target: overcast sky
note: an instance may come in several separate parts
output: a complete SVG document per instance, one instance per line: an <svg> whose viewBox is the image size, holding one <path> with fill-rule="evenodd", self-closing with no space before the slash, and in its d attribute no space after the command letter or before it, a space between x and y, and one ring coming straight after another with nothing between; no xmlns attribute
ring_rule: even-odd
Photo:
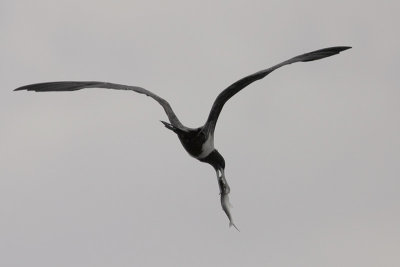
<svg viewBox="0 0 400 267"><path fill-rule="evenodd" d="M1 0L0 5L0 74L2 85L0 91L0 265L17 267L203 266L400 266L400 116L398 72L400 68L399 3L395 1L358 1L354 0L308 1L165 1ZM286 66L240 92L224 107L216 129L215 144L226 160L226 175L231 187L232 213L241 232L228 227L228 221L220 206L216 177L212 167L189 157L172 132L166 130L159 121L167 119L162 108L149 98L135 93L100 89L59 93L12 92L13 88L32 83L63 80L98 80L142 86L167 99L183 123L191 127L201 126L205 121L213 101L220 91L244 76L305 52L336 45L354 46L351 50L323 60Z"/></svg>

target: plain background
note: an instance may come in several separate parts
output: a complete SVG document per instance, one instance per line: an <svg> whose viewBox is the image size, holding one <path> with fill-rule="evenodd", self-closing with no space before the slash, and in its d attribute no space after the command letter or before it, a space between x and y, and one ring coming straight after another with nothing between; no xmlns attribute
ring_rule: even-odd
<svg viewBox="0 0 400 267"><path fill-rule="evenodd" d="M92 266L400 266L400 174L399 33L398 1L331 1L106 1L92 0L32 1L2 0L0 4L0 102L0 266L49 267ZM251 85L228 102L224 108L216 129L216 146L227 162L226 174L231 187L232 213L241 232L228 227L228 221L220 206L216 178L212 167L188 157L174 134L166 130L158 120L167 119L162 108L151 99L135 93L99 89L62 93L12 92L14 88L30 83L64 80L99 80L143 86L168 100L183 123L191 127L203 125L217 93L244 76L305 52L336 45L350 45L353 49L320 61L290 65Z"/></svg>

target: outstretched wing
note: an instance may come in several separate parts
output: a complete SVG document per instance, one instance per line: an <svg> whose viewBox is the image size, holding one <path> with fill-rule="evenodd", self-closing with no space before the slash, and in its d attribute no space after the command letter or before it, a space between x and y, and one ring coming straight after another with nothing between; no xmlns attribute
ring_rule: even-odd
<svg viewBox="0 0 400 267"><path fill-rule="evenodd" d="M273 71L283 66L297 62L306 62L310 61L317 60L337 54L343 51L352 48L345 46L339 46L337 47L332 47L318 50L297 56L276 65L267 69L260 71L250 75L243 78L234 83L224 90L219 94L214 102L205 125L204 128L211 133L214 132L217 120L224 105L229 99L241 90L247 86L255 81L259 80L263 78Z"/></svg>
<svg viewBox="0 0 400 267"><path fill-rule="evenodd" d="M138 93L147 95L155 100L162 106L166 113L168 117L170 122L173 126L183 130L187 129L178 119L172 109L170 105L167 101L155 94L143 88L135 86L131 86L119 84L105 82L87 81L61 81L59 82L54 82L40 83L23 86L16 89L14 91L26 90L31 91L41 92L58 91L74 91L87 88L101 88L121 90L129 90L134 91Z"/></svg>

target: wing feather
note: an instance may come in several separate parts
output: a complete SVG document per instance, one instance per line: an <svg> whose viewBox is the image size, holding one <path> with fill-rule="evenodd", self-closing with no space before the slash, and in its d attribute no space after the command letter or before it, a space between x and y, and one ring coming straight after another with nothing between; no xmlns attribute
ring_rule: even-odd
<svg viewBox="0 0 400 267"><path fill-rule="evenodd" d="M13 91L18 91L23 90L40 92L61 91L74 91L83 89L88 88L100 88L122 90L127 90L134 91L138 93L147 95L155 100L162 106L168 117L170 122L173 126L183 130L187 129L179 120L168 102L164 99L153 93L152 92L141 87L118 84L105 82L89 81L61 81L59 82L51 82L32 84L23 86L16 89Z"/></svg>
<svg viewBox="0 0 400 267"><path fill-rule="evenodd" d="M273 71L283 66L297 62L306 62L310 61L317 60L327 57L332 56L350 48L346 46L338 46L334 47L326 48L303 54L282 62L274 66L264 70L259 71L255 73L245 77L239 80L228 87L219 94L214 102L205 125L204 127L208 132L214 133L216 123L224 105L229 99L241 90L252 83L263 78Z"/></svg>

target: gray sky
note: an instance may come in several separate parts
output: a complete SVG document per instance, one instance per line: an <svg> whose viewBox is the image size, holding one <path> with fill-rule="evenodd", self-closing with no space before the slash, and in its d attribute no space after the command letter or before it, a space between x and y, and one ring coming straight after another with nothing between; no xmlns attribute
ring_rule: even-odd
<svg viewBox="0 0 400 267"><path fill-rule="evenodd" d="M2 0L0 4L0 74L2 82L0 93L0 266L72 267L85 266L400 266L400 156L399 53L398 16L399 4L395 1L119 1L28 1ZM227 162L226 174L231 187L232 212L241 233L227 227L228 221L220 206L216 178L212 167L188 157L174 134L164 129L159 120L167 118L162 108L149 98L134 93L99 89L64 93L11 92L14 88L31 83L62 80L99 80L142 86L168 99L183 123L193 127L202 125L217 94L239 78L305 52L336 45L350 45L354 48L339 55L316 62L294 64L278 70L235 96L224 108L216 129L216 146Z"/></svg>

